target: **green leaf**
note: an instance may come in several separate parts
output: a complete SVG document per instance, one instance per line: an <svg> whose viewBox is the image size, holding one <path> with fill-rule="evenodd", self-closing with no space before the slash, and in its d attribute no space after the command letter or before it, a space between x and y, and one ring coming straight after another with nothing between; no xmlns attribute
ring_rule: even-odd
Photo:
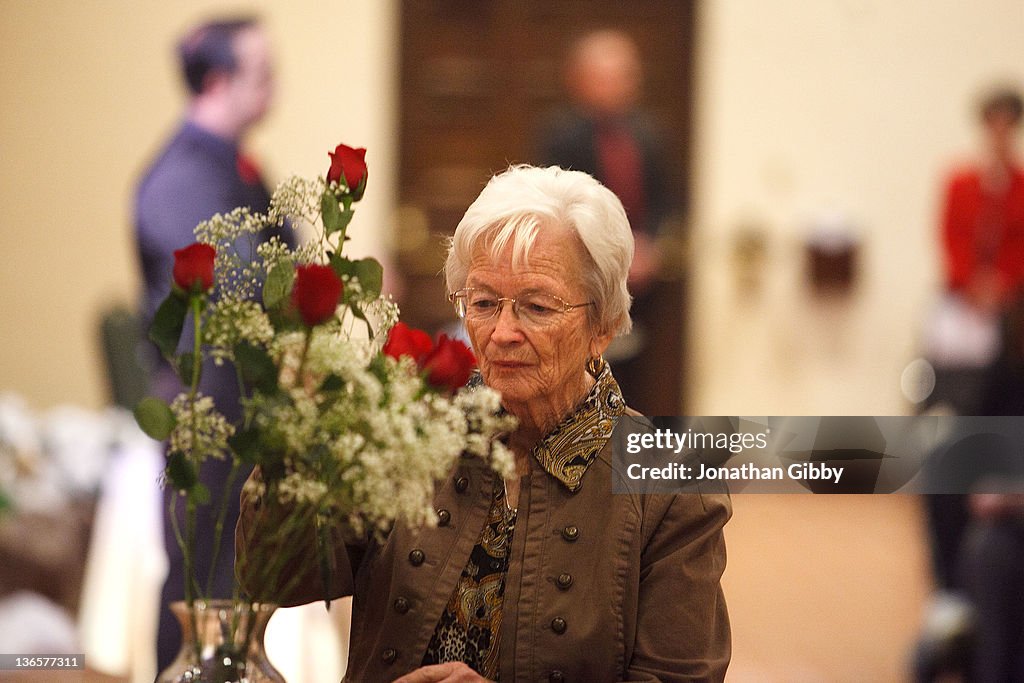
<svg viewBox="0 0 1024 683"><path fill-rule="evenodd" d="M359 281L363 292L368 296L375 299L380 296L383 282L383 267L376 259L368 257L359 260L354 263L354 272L355 276Z"/></svg>
<svg viewBox="0 0 1024 683"><path fill-rule="evenodd" d="M168 404L159 398L151 397L146 397L137 404L133 412L137 423L144 433L156 440L161 441L167 439L176 424L176 420Z"/></svg>
<svg viewBox="0 0 1024 683"><path fill-rule="evenodd" d="M341 212L342 222L342 240L346 241L350 239L345 233L345 231L350 223L354 215L354 210L345 210Z"/></svg>
<svg viewBox="0 0 1024 683"><path fill-rule="evenodd" d="M268 311L268 317L275 332L279 334L290 331L304 329L301 319L294 310L287 307L282 307L281 309Z"/></svg>
<svg viewBox="0 0 1024 683"><path fill-rule="evenodd" d="M196 361L194 352L186 352L179 355L175 365L179 377L184 385L190 386L192 382L194 365ZM201 376L201 364L200 366L200 378Z"/></svg>
<svg viewBox="0 0 1024 683"><path fill-rule="evenodd" d="M356 302L350 301L348 304L349 309L354 317L361 320L365 323L369 337L372 338L375 336L374 331L370 322L367 318L365 314Z"/></svg>
<svg viewBox="0 0 1024 683"><path fill-rule="evenodd" d="M206 505L210 503L211 499L211 495L207 486L201 482L197 482L188 492L188 496L192 499L195 504L200 505Z"/></svg>
<svg viewBox="0 0 1024 683"><path fill-rule="evenodd" d="M176 350L180 339L185 319L189 309L188 300L172 292L161 304L157 310L149 332L149 337L158 347L166 358L172 357Z"/></svg>
<svg viewBox="0 0 1024 683"><path fill-rule="evenodd" d="M356 275L356 267L354 262L338 253L334 253L329 256L329 261L332 268L339 277L344 279L345 276L352 277Z"/></svg>
<svg viewBox="0 0 1024 683"><path fill-rule="evenodd" d="M268 274L263 287L263 300L265 309L274 309L287 299L291 292L293 285L295 274L294 264L289 260L283 260L275 265Z"/></svg>
<svg viewBox="0 0 1024 683"><path fill-rule="evenodd" d="M352 190L352 199L355 201L359 201L362 197L365 191L368 179L368 172L363 174L357 187Z"/></svg>
<svg viewBox="0 0 1024 683"><path fill-rule="evenodd" d="M276 461L271 462L267 461L260 463L261 470L264 481L268 483L268 489L272 482L279 481L287 474L282 457Z"/></svg>
<svg viewBox="0 0 1024 683"><path fill-rule="evenodd" d="M257 428L251 427L250 428L236 431L232 436L228 438L228 444L236 455L244 462L254 464L258 462L260 439L260 432Z"/></svg>
<svg viewBox="0 0 1024 683"><path fill-rule="evenodd" d="M367 369L383 384L387 385L388 381L387 366L384 353L378 353L371 361Z"/></svg>
<svg viewBox="0 0 1024 683"><path fill-rule="evenodd" d="M278 390L278 373L277 368L269 354L264 350L246 341L242 341L234 347L235 364L241 372L244 380L255 387L260 392L266 394L275 394Z"/></svg>
<svg viewBox="0 0 1024 683"><path fill-rule="evenodd" d="M333 573L331 569L330 560L334 555L334 548L327 520L322 516L318 514L317 521L317 552L325 605L329 610L332 596L332 579Z"/></svg>
<svg viewBox="0 0 1024 683"><path fill-rule="evenodd" d="M321 212L326 236L341 232L341 240L345 239L345 231L353 216L354 212L350 209L346 210L342 209L337 198L330 190L326 190L321 197Z"/></svg>
<svg viewBox="0 0 1024 683"><path fill-rule="evenodd" d="M325 392L331 392L341 390L345 385L344 380L339 376L335 374L329 374L321 384L320 391Z"/></svg>
<svg viewBox="0 0 1024 683"><path fill-rule="evenodd" d="M178 451L173 451L168 457L168 463L166 472L168 481L175 490L181 492L189 492L198 482L198 476L195 467L188 460L182 452Z"/></svg>
<svg viewBox="0 0 1024 683"><path fill-rule="evenodd" d="M285 475L284 464L284 451L279 449L258 448L254 460L254 464L259 465L262 471L280 473L276 475L279 479Z"/></svg>
<svg viewBox="0 0 1024 683"><path fill-rule="evenodd" d="M273 430L263 431L256 427L251 427L239 430L228 439L228 444L240 460L248 464L260 466L266 478L267 473L277 471L283 466L285 450L283 444L279 443L280 439L275 438Z"/></svg>
<svg viewBox="0 0 1024 683"><path fill-rule="evenodd" d="M369 257L354 261L338 254L333 254L330 258L330 265L337 275L342 278L354 278L359 281L361 293L358 300L374 299L379 298L383 282L383 267L376 259ZM344 303L351 305L354 300L351 289L346 288L343 294ZM357 316L364 320L363 316Z"/></svg>

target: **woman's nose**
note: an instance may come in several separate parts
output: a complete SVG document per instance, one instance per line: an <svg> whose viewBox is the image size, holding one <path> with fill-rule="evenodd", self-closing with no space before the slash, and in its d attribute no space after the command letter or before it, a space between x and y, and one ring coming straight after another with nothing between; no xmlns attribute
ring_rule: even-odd
<svg viewBox="0 0 1024 683"><path fill-rule="evenodd" d="M499 343L506 343L519 341L523 338L521 322L511 302L501 301L499 304L499 308L494 320L494 328L492 334L492 339Z"/></svg>

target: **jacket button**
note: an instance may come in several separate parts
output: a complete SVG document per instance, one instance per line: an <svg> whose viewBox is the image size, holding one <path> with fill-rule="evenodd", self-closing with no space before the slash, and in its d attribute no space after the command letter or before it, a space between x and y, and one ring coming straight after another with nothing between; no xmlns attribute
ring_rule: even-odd
<svg viewBox="0 0 1024 683"><path fill-rule="evenodd" d="M464 477L458 477L455 481L455 488L457 492L462 493L466 491L468 487L469 483L468 478Z"/></svg>
<svg viewBox="0 0 1024 683"><path fill-rule="evenodd" d="M564 683L566 679L563 673L557 670L550 672L548 679L550 683Z"/></svg>
<svg viewBox="0 0 1024 683"><path fill-rule="evenodd" d="M550 626L555 633L560 635L566 632L567 627L567 623L565 619L560 617L555 617L557 618L552 619Z"/></svg>
<svg viewBox="0 0 1024 683"><path fill-rule="evenodd" d="M571 574L567 573L562 573L557 577L556 582L557 587L562 590L567 590L573 583L573 578Z"/></svg>
<svg viewBox="0 0 1024 683"><path fill-rule="evenodd" d="M403 597L398 597L394 602L394 608L397 613L402 614L406 614L410 608L410 604L409 600Z"/></svg>
<svg viewBox="0 0 1024 683"><path fill-rule="evenodd" d="M445 509L440 509L437 511L438 519L438 525L442 527L449 526L451 519L451 514L449 510Z"/></svg>
<svg viewBox="0 0 1024 683"><path fill-rule="evenodd" d="M410 552L408 557L410 562L413 566L418 567L424 563L425 559L425 555L423 551L419 549L415 549Z"/></svg>
<svg viewBox="0 0 1024 683"><path fill-rule="evenodd" d="M396 660L397 654L396 649L389 648L382 651L381 655L381 659L382 663L387 664L392 664Z"/></svg>
<svg viewBox="0 0 1024 683"><path fill-rule="evenodd" d="M574 542L578 539L579 535L579 530L577 526L573 525L567 525L562 531L562 538L568 542Z"/></svg>

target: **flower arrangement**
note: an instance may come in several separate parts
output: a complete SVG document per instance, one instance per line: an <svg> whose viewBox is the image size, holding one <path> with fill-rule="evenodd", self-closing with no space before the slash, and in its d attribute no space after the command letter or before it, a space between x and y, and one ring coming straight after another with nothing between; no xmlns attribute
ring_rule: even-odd
<svg viewBox="0 0 1024 683"><path fill-rule="evenodd" d="M325 592L330 582L330 546L336 538L382 536L396 523L421 526L437 523L431 504L435 486L462 453L482 457L503 473L511 472L511 455L494 437L513 428L512 418L501 414L498 395L488 388L465 388L476 360L463 343L442 336L438 341L399 322L396 304L381 293L382 267L372 258L352 260L342 254L355 202L362 198L367 182L365 150L338 145L326 175L312 180L294 177L277 187L266 215L240 208L197 225L195 243L175 253L173 290L157 311L149 336L174 365L187 389L169 404L155 398L144 399L134 412L144 432L167 443L166 484L179 494L174 500L185 505L184 529L175 529L185 557L187 604L203 597L201 583L193 574L195 512L198 506L216 503L198 476L205 461L228 458L236 474L258 465L262 476L248 481L251 492L280 507L284 516L263 557L260 548L250 548L248 560L262 566L266 585L288 591L289 548L297 545L288 535L315 527ZM234 424L198 389L204 358L235 366L241 393L242 419ZM292 230L307 225L314 237L294 250L277 238L256 245L254 260L241 259L234 247L241 239L255 242L269 225ZM194 333L191 350L177 351L187 323ZM272 601L273 595L247 596Z"/></svg>

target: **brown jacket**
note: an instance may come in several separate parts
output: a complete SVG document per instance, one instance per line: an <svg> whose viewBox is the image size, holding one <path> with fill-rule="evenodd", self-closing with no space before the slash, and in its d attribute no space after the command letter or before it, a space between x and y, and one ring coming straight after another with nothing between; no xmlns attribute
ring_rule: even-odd
<svg viewBox="0 0 1024 683"><path fill-rule="evenodd" d="M732 513L727 494L612 494L612 438L585 472L582 487L575 494L538 466L522 480L516 528L513 537L500 636L500 677L503 682L517 681L722 681L730 658L730 629L720 581L727 560L722 528ZM419 667L430 639L482 529L492 497L493 472L476 458L461 460L435 498L439 527L416 532L398 526L382 545L338 554L336 594L354 596L347 681L389 681ZM303 589L285 601L294 605L322 598L315 560L310 562ZM253 530L254 506L245 500L236 541L241 544ZM624 414L620 420L636 430L638 419Z"/></svg>

